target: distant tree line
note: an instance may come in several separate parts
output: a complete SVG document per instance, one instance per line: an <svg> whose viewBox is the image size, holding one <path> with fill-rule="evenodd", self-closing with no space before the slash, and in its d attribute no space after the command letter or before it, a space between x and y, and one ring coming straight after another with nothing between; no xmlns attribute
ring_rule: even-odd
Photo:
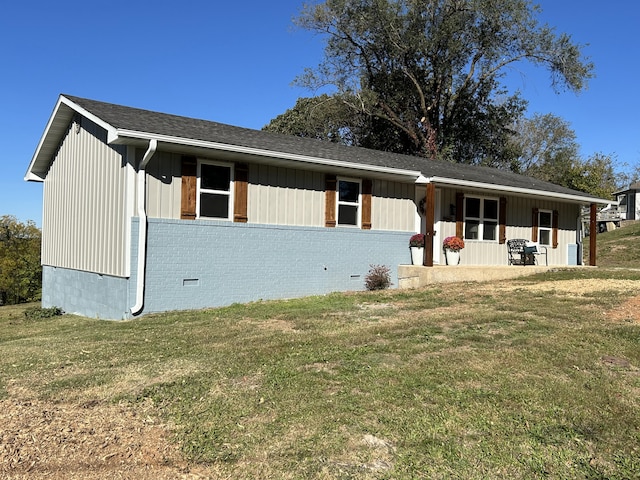
<svg viewBox="0 0 640 480"><path fill-rule="evenodd" d="M36 300L41 293L42 279L42 270L40 260L41 232L32 221L21 223L13 216L8 215L0 217L0 305L15 304Z"/></svg>

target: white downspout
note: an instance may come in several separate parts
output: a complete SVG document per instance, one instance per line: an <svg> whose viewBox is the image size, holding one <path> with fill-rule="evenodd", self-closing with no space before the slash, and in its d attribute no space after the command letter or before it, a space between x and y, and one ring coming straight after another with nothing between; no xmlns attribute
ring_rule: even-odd
<svg viewBox="0 0 640 480"><path fill-rule="evenodd" d="M157 139L150 139L148 148L143 157L139 165L137 175L137 209L139 221L137 257L137 273L136 296L136 304L130 309L133 316L139 313L143 309L144 300L145 274L146 260L146 237L147 227L146 202L146 173L145 168L157 149Z"/></svg>

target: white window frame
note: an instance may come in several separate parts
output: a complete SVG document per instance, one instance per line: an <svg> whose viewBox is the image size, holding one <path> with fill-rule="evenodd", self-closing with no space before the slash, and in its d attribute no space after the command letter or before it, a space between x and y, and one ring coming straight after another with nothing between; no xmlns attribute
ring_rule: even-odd
<svg viewBox="0 0 640 480"><path fill-rule="evenodd" d="M464 230L463 235L465 241L496 243L499 241L500 207L500 202L498 197L489 197L473 195L465 195L464 200ZM480 201L480 208L479 217L471 217L467 215L467 199L476 199ZM467 224L468 220L474 220L478 222L478 239L473 239L467 238ZM496 234L493 240L484 239L484 229L486 221L490 221L495 222ZM496 218L485 218L485 201L496 201Z"/></svg>
<svg viewBox="0 0 640 480"><path fill-rule="evenodd" d="M553 238L553 210L540 209L538 212L538 244L545 246L552 246ZM549 215L549 226L543 226L541 219L543 213ZM542 232L544 231L548 232L548 243L542 243Z"/></svg>
<svg viewBox="0 0 640 480"><path fill-rule="evenodd" d="M362 180L348 177L338 177L336 185L336 225L342 227L361 228L362 206ZM340 201L340 182L358 183L358 198L356 202ZM339 208L341 205L352 206L356 206L356 224L350 224L340 223Z"/></svg>
<svg viewBox="0 0 640 480"><path fill-rule="evenodd" d="M233 219L234 205L234 165L231 163L205 159L198 159L197 168L197 181L196 204L196 218L226 221L230 221ZM229 169L229 176L230 180L229 191L221 190L205 189L201 188L201 168L203 164L208 165L212 165L220 167L225 167ZM229 196L227 218L217 217L211 217L201 216L200 212L201 194L203 193Z"/></svg>

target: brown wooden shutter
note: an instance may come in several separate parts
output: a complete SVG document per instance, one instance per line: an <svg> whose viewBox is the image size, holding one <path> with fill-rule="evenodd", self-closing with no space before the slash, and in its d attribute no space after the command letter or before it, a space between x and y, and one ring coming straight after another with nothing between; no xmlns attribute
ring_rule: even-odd
<svg viewBox="0 0 640 480"><path fill-rule="evenodd" d="M464 232L464 193L460 192L456 192L456 237L463 238Z"/></svg>
<svg viewBox="0 0 640 480"><path fill-rule="evenodd" d="M362 209L361 228L367 230L371 229L372 197L372 192L373 184L372 180L368 179L364 179L362 182Z"/></svg>
<svg viewBox="0 0 640 480"><path fill-rule="evenodd" d="M537 242L538 240L538 227L539 213L539 209L537 208L533 208L532 211L532 228L531 241L533 242Z"/></svg>
<svg viewBox="0 0 640 480"><path fill-rule="evenodd" d="M325 227L336 227L336 198L337 180L336 175L327 174L325 177Z"/></svg>
<svg viewBox="0 0 640 480"><path fill-rule="evenodd" d="M245 164L236 164L234 170L234 215L233 222L246 223L248 220L247 214L248 196L248 166Z"/></svg>
<svg viewBox="0 0 640 480"><path fill-rule="evenodd" d="M192 220L196 218L196 206L197 184L197 161L195 157L187 156L182 156L181 177L181 219L187 219Z"/></svg>
<svg viewBox="0 0 640 480"><path fill-rule="evenodd" d="M555 248L554 249L558 247L558 228L559 214L557 210L553 210L552 223L552 248Z"/></svg>
<svg viewBox="0 0 640 480"><path fill-rule="evenodd" d="M500 197L499 209L499 244L506 244L506 211L507 201L506 197Z"/></svg>

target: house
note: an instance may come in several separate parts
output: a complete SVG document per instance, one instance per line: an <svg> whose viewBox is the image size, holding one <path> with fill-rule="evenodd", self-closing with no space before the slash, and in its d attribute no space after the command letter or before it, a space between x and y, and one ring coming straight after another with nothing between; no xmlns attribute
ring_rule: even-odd
<svg viewBox="0 0 640 480"><path fill-rule="evenodd" d="M24 178L44 184L42 234L43 306L57 306L70 313L106 319L124 319L151 312L220 306L234 303L361 289L371 264L388 265L395 276L399 265L409 263L408 239L415 232L427 232L426 267L445 263L440 242L452 234L466 239L463 262L469 265L507 265L506 239L527 238L548 246L549 265L571 265L581 263L580 207L609 201L527 177L494 169L441 162L259 131L122 106L62 94L57 101Z"/></svg>
<svg viewBox="0 0 640 480"><path fill-rule="evenodd" d="M640 220L640 202L637 201L640 199L640 182L635 182L626 189L615 192L614 196L617 200L619 205L618 210L621 220Z"/></svg>

